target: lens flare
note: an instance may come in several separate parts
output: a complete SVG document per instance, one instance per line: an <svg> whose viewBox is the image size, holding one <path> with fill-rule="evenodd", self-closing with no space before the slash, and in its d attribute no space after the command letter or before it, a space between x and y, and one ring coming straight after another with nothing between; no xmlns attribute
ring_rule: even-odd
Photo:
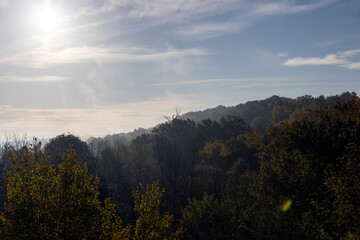
<svg viewBox="0 0 360 240"><path fill-rule="evenodd" d="M285 212L289 210L293 202L291 199L286 200L283 204L282 203L281 209L284 213Z"/></svg>

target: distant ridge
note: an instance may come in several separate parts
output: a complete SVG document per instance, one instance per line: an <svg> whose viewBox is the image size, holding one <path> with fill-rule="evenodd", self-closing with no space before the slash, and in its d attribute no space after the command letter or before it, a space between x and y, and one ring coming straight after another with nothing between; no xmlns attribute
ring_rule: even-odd
<svg viewBox="0 0 360 240"><path fill-rule="evenodd" d="M125 133L109 134L104 137L100 137L96 138L94 137L90 137L87 141L91 151L96 154L99 151L103 150L103 147L108 146L114 147L115 145L119 143L129 145L132 140L141 135L151 133L152 129L151 128L147 129L142 128L138 128L131 132Z"/></svg>
<svg viewBox="0 0 360 240"><path fill-rule="evenodd" d="M271 123L278 123L285 120L298 118L307 109L319 106L332 106L336 101L343 102L351 98L357 98L357 93L353 92L351 93L345 92L339 95L330 96L326 97L322 95L313 98L310 94L295 98L280 97L275 95L263 100L250 101L234 106L227 107L220 105L214 108L205 109L204 111L189 112L181 116L180 119L189 119L198 122L208 118L217 121L222 117L233 115L243 118L249 125L262 131L265 131L266 127Z"/></svg>
<svg viewBox="0 0 360 240"><path fill-rule="evenodd" d="M293 98L280 97L275 95L263 100L250 101L233 106L228 107L221 105L200 111L190 112L176 117L180 119L189 119L198 122L207 119L218 121L223 117L231 115L241 117L252 127L264 132L269 124L274 123L278 123L288 119L293 120L298 118L308 109L314 108L318 106L332 106L336 101L343 102L351 98L357 98L357 93L345 92L339 95L330 96L326 97L323 95L316 97L309 95ZM119 143L128 145L134 139L141 135L151 133L153 128L144 129L139 127L132 132L124 133L111 134L101 138L90 137L87 141L93 153L103 150L101 146L114 146Z"/></svg>

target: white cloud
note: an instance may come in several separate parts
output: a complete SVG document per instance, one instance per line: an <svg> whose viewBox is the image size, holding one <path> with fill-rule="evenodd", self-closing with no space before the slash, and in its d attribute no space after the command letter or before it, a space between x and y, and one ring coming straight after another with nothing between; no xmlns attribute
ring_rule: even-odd
<svg viewBox="0 0 360 240"><path fill-rule="evenodd" d="M290 59L283 63L284 66L290 66L294 67L299 66L307 66L311 65L315 66L320 65L336 65L350 69L360 69L360 62L352 62L350 58L356 55L360 54L360 49L353 49L355 50L351 50L339 52L335 54L329 54L322 58L316 57L311 58L297 57Z"/></svg>
<svg viewBox="0 0 360 240"><path fill-rule="evenodd" d="M288 15L301 13L309 11L326 6L336 1L334 0L326 0L314 1L314 3L307 4L297 5L295 1L292 1L287 0L283 1L277 1L270 3L265 2L258 5L254 7L254 8L250 13L250 15L253 15L261 17L268 15L268 16L273 15Z"/></svg>
<svg viewBox="0 0 360 240"><path fill-rule="evenodd" d="M241 28L241 23L237 22L222 22L218 23L214 22L206 22L208 23L204 23L196 24L181 28L175 32L179 35L192 38L202 39L214 37L227 33L235 32Z"/></svg>
<svg viewBox="0 0 360 240"><path fill-rule="evenodd" d="M199 102L187 98L183 96L175 96L155 99L147 101L109 106L86 109L37 109L19 108L8 106L0 106L0 135L6 135L6 133L25 134L28 136L47 137L51 137L63 133L71 132L71 133L82 136L102 136L122 132L127 132L139 127L152 127L165 120L163 115L173 115L177 106L184 111L188 111L200 106Z"/></svg>
<svg viewBox="0 0 360 240"><path fill-rule="evenodd" d="M45 83L56 82L65 81L69 80L69 78L61 76L49 76L45 75L43 76L28 77L20 76L0 76L0 82L38 82Z"/></svg>
<svg viewBox="0 0 360 240"><path fill-rule="evenodd" d="M39 49L17 54L13 56L0 59L0 64L10 64L41 68L56 64L80 63L96 61L97 62L150 62L148 61L158 62L175 59L180 59L189 57L209 55L211 53L203 49L197 48L180 49L170 48L160 51L156 51L144 48L129 46L102 47L92 46L83 46L79 47L74 47L57 50Z"/></svg>
<svg viewBox="0 0 360 240"><path fill-rule="evenodd" d="M164 82L152 84L152 86L176 86L193 85L197 85L212 84L224 82L232 81L235 79L203 79L199 80L190 80L186 81L168 82Z"/></svg>
<svg viewBox="0 0 360 240"><path fill-rule="evenodd" d="M88 14L96 14L114 12L115 10L119 11L123 10L126 17L138 19L141 18L167 18L167 21L182 21L189 18L199 18L211 15L217 15L234 9L240 3L235 0L224 0L220 1L216 0L208 0L204 1L194 0L105 0L103 4L100 8L93 3L91 7L87 7L84 12Z"/></svg>
<svg viewBox="0 0 360 240"><path fill-rule="evenodd" d="M316 82L289 82L279 81L276 81L272 82L259 82L244 84L239 85L235 86L236 88L243 89L253 88L253 89L261 87L264 88L268 88L283 87L281 88L288 87L292 87L311 86L322 85L322 83Z"/></svg>
<svg viewBox="0 0 360 240"><path fill-rule="evenodd" d="M347 66L348 69L360 70L360 62L356 62L358 63L349 63Z"/></svg>
<svg viewBox="0 0 360 240"><path fill-rule="evenodd" d="M214 22L206 21L185 26L176 31L176 34L183 36L197 39L201 39L215 37L223 34L240 31L247 26L252 24L267 17L283 15L289 15L302 13L314 10L326 6L335 2L335 0L321 0L314 3L306 4L297 4L296 1L290 0L280 0L269 3L266 1L243 1L234 5L232 10L237 12L235 17L233 17L223 22Z"/></svg>
<svg viewBox="0 0 360 240"><path fill-rule="evenodd" d="M306 58L298 57L291 59L288 60L282 65L287 66L295 66L314 65L329 65L340 64L344 64L347 62L343 59L337 57L339 56L333 55L328 55L323 58L316 58L318 57L312 58Z"/></svg>
<svg viewBox="0 0 360 240"><path fill-rule="evenodd" d="M355 50L350 50L337 53L340 57L344 58L348 58L354 56L358 54L360 54L360 49L353 49Z"/></svg>
<svg viewBox="0 0 360 240"><path fill-rule="evenodd" d="M150 26L167 23L173 23L181 25L179 29L174 29L175 33L181 36L200 39L214 37L231 32L236 32L253 23L266 17L281 15L288 15L302 13L326 6L337 0L316 0L311 3L303 4L299 1L293 0L259 0L255 1L251 0L171 0L102 0L104 1L93 0L79 1L76 5L79 12L75 14L76 18L80 18L84 15L91 15L102 19L131 21L146 20L141 22L142 26ZM221 15L222 21L215 21L210 19Z"/></svg>
<svg viewBox="0 0 360 240"><path fill-rule="evenodd" d="M274 0L270 2L266 0L261 0L257 1L247 0L240 1L234 0L206 0L202 1L196 0L104 0L102 6L99 7L95 0L91 1L86 1L87 7L83 7L83 12L93 14L97 14L105 12L113 12L116 10L126 10L127 17L140 18L162 18L166 17L169 21L183 21L189 18L196 19L222 14L231 11L237 11L251 13L248 15L267 15L290 14L300 13L313 10L330 4L337 0L317 0L309 4L297 4L297 1L293 0Z"/></svg>
<svg viewBox="0 0 360 240"><path fill-rule="evenodd" d="M261 77L251 78L228 78L208 79L188 80L184 81L168 82L163 82L152 84L150 85L155 86L177 86L196 85L201 86L220 85L237 86L244 89L244 86L269 86L276 83L279 84L289 84L289 82L293 82L290 84L296 84L304 80L292 77Z"/></svg>

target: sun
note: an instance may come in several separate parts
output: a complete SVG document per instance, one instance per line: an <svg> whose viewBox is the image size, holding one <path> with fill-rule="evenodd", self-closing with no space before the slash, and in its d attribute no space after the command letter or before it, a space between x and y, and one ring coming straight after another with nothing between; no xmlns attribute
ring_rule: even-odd
<svg viewBox="0 0 360 240"><path fill-rule="evenodd" d="M42 6L38 8L34 11L33 22L33 24L36 30L37 31L41 32L46 33L56 30L61 24L62 20L60 12L53 6L48 3L47 3Z"/></svg>

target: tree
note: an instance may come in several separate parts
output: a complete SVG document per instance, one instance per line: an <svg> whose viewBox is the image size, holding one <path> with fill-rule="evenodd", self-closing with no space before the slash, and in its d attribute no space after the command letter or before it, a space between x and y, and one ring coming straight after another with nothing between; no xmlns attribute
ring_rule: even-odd
<svg viewBox="0 0 360 240"><path fill-rule="evenodd" d="M221 203L212 196L205 194L202 200L189 199L189 204L183 209L182 214L181 224L184 229L184 238L191 240L201 240L212 239L216 240L227 239L236 239L237 235L236 226L232 220L232 206L225 203Z"/></svg>
<svg viewBox="0 0 360 240"><path fill-rule="evenodd" d="M334 229L333 234L339 239L360 239L360 163L360 142L348 144L346 151L343 157L338 160L342 163L340 168L330 170L330 176L325 183L334 198L333 204L334 210L331 214L336 220L336 226Z"/></svg>
<svg viewBox="0 0 360 240"><path fill-rule="evenodd" d="M336 103L331 107L321 107L307 112L301 119L268 127L267 132L264 137L264 143L260 148L259 156L261 161L260 172L251 190L251 194L255 197L254 206L255 212L253 221L254 231L260 239L330 239L355 238L359 236L359 230L360 215L358 210L360 205L359 198L360 194L359 183L359 153L358 149L360 145L360 99L351 99L344 103ZM292 202L291 208L286 211L281 211L280 207L283 203L288 201Z"/></svg>
<svg viewBox="0 0 360 240"><path fill-rule="evenodd" d="M146 189L143 188L141 184L137 191L135 191L133 195L135 200L135 205L134 209L137 214L139 214L134 230L134 240L176 240L181 238L182 230L178 229L174 233L172 229L173 216L169 214L162 215L160 212L160 203L165 191L164 189L160 189L159 184L156 182L151 185L147 185Z"/></svg>
<svg viewBox="0 0 360 240"><path fill-rule="evenodd" d="M57 136L53 138L45 145L44 150L45 154L49 157L50 162L55 165L58 165L62 159L63 153L69 153L74 150L77 156L77 161L81 163L89 162L92 164L91 159L92 161L93 157L87 144L78 137L71 134L67 135L63 134Z"/></svg>
<svg viewBox="0 0 360 240"><path fill-rule="evenodd" d="M1 239L123 239L128 239L129 229L121 227L121 219L115 215L115 207L108 198L103 205L98 198L99 194L98 187L99 179L91 177L86 166L77 164L74 151L63 155L62 162L57 169L53 168L46 157L40 150L41 144L36 142L31 145L30 151L21 151L19 159L10 153L11 169L6 175L7 187L7 198L5 208L5 212L1 215L0 234Z"/></svg>

